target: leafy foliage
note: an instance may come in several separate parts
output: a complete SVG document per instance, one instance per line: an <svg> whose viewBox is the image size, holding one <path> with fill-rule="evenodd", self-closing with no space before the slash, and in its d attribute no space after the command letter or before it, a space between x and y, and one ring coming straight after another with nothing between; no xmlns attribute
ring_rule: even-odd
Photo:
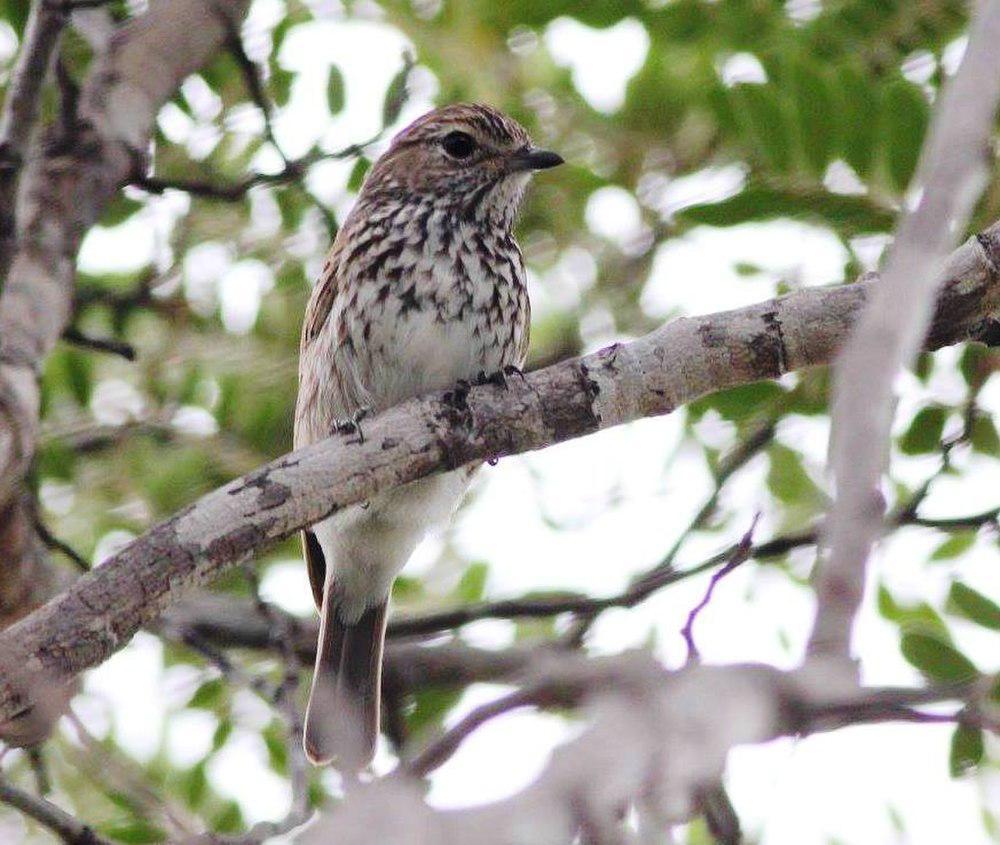
<svg viewBox="0 0 1000 845"><path fill-rule="evenodd" d="M762 234L772 223L806 223L841 245L845 257L832 282L849 283L857 272L878 265L865 248L891 232L916 165L933 104L967 23L967 3L956 1L798 4L766 0L642 2L638 0L382 1L381 38L407 38L413 59L396 56L377 93L337 54L319 56L313 69L300 61L303 37L364 21L372 4L344 4L343 16L325 20L322 3L275 0L273 21L261 12L243 34L274 112L273 138L233 56L222 56L187 83L161 114L151 161L156 178L201 186L201 191L126 189L111 205L81 259L74 325L84 334L130 343L139 353L135 363L63 343L43 372L43 431L33 482L40 493L42 519L56 535L95 563L117 537L136 535L209 490L290 448L300 318L331 234L388 137L433 100L486 99L526 123L537 140L564 152L571 165L534 185L519 233L537 286L531 365L543 364L618 337L636 335L683 311L683 293L717 282L699 265L665 282L656 263L695 232ZM686 409L677 454L654 468L669 488L675 461L691 457L716 489L704 516L682 538L696 548L743 532L758 507L775 534L812 530L828 501L817 434L827 422L828 374L818 370L709 395ZM982 398L996 393L997 350L972 344L960 352L925 356L901 403L889 507L905 513L926 480L949 483L959 502L928 501L947 516L979 513L997 503L966 503L962 485L997 471L1000 438ZM944 590L914 601L886 562L875 599L882 623L899 632L901 658L932 682L959 683L996 668L967 655L963 626L994 635L1000 626L998 599L963 571L985 555L998 560L996 517L969 525L901 523L900 535L925 538L924 567L948 580ZM212 778L213 764L252 735L275 777L289 777L285 725L274 718L254 724L229 680L199 652L174 641L164 650L167 669L186 681L188 694L167 713L168 725L191 717L215 720L204 755L177 763L164 733L150 760L135 764L141 777L221 833L242 830L246 811ZM407 614L489 598L493 561L472 558L448 535L433 566L395 584L394 607ZM77 779L59 751L49 756L57 781L103 835L121 843L163 842L167 833L125 795ZM596 96L578 71L601 55L564 56L559 32L595 39L639 31L645 46L616 106ZM401 722L407 736L425 737L455 715L464 690L455 685L419 689L405 698ZM733 258L733 285L719 285L718 310L744 300L743 283L781 294L802 283L796 267L780 272ZM963 723L955 730L948 764L953 775L970 775L990 755L979 729ZM623 191L637 219L620 238L593 220L605 189ZM506 629L518 647L563 636L562 620L522 620ZM253 653L237 657L251 677L274 686L278 672L271 656ZM75 77L84 74L91 54L81 34L69 31L63 48ZM14 42L24 32L26 3L0 2L3 32ZM771 562L795 584L806 584L812 560L789 553ZM265 578L299 554L292 542L268 551L257 564ZM1000 217L1000 180L994 179L977 210L976 227ZM601 525L630 489L624 479L584 521ZM648 528L665 555L683 528L675 517ZM521 563L558 577L576 575L563 561L533 560ZM214 589L245 596L247 584L236 574ZM111 13L122 20L143 4L114 2ZM598 473L609 459L597 450L581 461ZM110 729L107 745L117 757L129 754ZM736 175L723 191L712 186L719 171ZM666 290L667 309L650 306L650 294ZM710 841L699 822L690 841ZM342 126L364 126L355 136L341 137ZM311 788L317 802L327 788L317 780ZM739 475L739 496L724 486ZM132 248L152 232L149 249Z"/></svg>

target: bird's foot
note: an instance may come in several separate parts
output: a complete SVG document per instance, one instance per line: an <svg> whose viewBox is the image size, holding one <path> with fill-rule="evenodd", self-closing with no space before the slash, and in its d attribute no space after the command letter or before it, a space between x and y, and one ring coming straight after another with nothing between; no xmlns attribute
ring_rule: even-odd
<svg viewBox="0 0 1000 845"><path fill-rule="evenodd" d="M488 374L484 371L480 370L475 379L475 384L479 386L486 385L493 385L505 389L509 389L509 380L514 377L525 378L524 372L514 365L507 365L499 370Z"/></svg>
<svg viewBox="0 0 1000 845"><path fill-rule="evenodd" d="M361 444L365 443L365 436L360 422L373 414L373 409L369 406L362 406L353 413L350 418L343 420L338 420L335 424L334 429L336 433L343 435L356 435L357 439L351 442Z"/></svg>

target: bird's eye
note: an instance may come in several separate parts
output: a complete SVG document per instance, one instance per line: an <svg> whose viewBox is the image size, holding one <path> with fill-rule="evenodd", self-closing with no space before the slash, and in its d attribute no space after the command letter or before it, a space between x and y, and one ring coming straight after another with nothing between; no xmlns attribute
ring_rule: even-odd
<svg viewBox="0 0 1000 845"><path fill-rule="evenodd" d="M476 147L476 141L468 134L461 131L452 131L443 138L441 143L444 150L451 157L457 159L466 159L473 153Z"/></svg>

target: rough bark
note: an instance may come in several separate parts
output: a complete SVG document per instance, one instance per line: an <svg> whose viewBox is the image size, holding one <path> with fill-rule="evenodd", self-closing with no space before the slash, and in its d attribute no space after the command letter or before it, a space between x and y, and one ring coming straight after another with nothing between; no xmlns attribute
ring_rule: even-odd
<svg viewBox="0 0 1000 845"><path fill-rule="evenodd" d="M537 449L643 417L664 414L706 393L832 361L877 280L871 278L851 286L809 289L742 309L677 320L634 342L616 345L499 384L447 391L408 401L362 423L362 431L344 432L279 459L211 493L150 530L38 611L0 635L0 654L33 674L61 679L102 662L190 588L201 585L270 542L281 539L347 505L365 500L380 490L471 462ZM935 317L925 343L931 349L988 332L1000 302L1000 227L998 223L954 252L940 290ZM0 719L25 707L25 693L8 673L0 677Z"/></svg>
<svg viewBox="0 0 1000 845"><path fill-rule="evenodd" d="M65 13L39 0L34 0L21 46L0 115L0 281L6 277L14 247L16 223L15 210L20 176L37 120L41 98L41 89L46 79L52 58L56 52L67 17Z"/></svg>

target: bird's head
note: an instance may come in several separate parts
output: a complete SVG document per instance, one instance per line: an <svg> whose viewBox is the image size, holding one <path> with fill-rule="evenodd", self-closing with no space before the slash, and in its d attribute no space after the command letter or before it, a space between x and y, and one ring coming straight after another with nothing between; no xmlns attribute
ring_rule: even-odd
<svg viewBox="0 0 1000 845"><path fill-rule="evenodd" d="M488 106L480 104L454 104L437 109L420 117L397 135L386 152L375 164L365 182L361 199L427 205L454 213L467 220L511 226L526 186L533 171L554 167L564 161L558 154L536 148L525 129L513 119Z"/></svg>

